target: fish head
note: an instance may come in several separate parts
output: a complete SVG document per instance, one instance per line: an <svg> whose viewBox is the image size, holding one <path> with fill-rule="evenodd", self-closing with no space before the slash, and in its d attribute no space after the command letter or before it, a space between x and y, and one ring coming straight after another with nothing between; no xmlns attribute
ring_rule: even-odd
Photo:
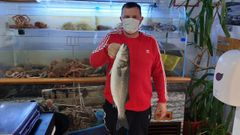
<svg viewBox="0 0 240 135"><path fill-rule="evenodd" d="M121 58L125 58L123 59L128 60L129 52L128 46L125 44L121 45L121 46L119 50L121 55Z"/></svg>
<svg viewBox="0 0 240 135"><path fill-rule="evenodd" d="M121 68L127 68L129 64L129 50L127 46L127 45L124 44L122 45L121 46L118 53L117 54L116 58L119 60L118 66Z"/></svg>

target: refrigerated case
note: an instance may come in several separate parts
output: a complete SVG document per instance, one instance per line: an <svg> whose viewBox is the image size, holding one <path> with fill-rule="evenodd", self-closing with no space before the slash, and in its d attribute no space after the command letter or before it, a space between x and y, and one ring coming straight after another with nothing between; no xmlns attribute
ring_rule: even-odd
<svg viewBox="0 0 240 135"><path fill-rule="evenodd" d="M126 1L116 0L68 1L41 0L40 2L0 2L0 78L0 85L9 85L15 89L15 84L21 84L19 90L24 95L30 92L22 84L35 84L31 91L37 91L36 89L45 89L50 87L44 86L38 87L38 84L70 84L74 87L79 86L86 83L92 85L103 84L105 80L104 73L104 68L96 70L89 67L88 58L91 52L96 48L107 33L119 26L120 21L121 7ZM187 82L191 79L170 78L170 76L184 76L184 70L186 65L184 65L184 58L187 38L184 28L186 18L184 7L176 7L168 8L168 0L162 1L159 3L149 0L142 0L140 3L142 7L142 14L144 18L140 30L145 33L154 35L158 41L167 74L168 83L178 83ZM184 107L184 99L185 97L182 91L181 96L172 95L169 99L174 99L174 105L168 104L172 108L173 116L172 121L177 121L177 131L179 132L179 125L183 121ZM82 74L78 74L74 69L72 74L67 74L71 66L80 72L82 68L89 72ZM4 90L10 93L8 88L2 87ZM55 72L55 76L49 73Z"/></svg>
<svg viewBox="0 0 240 135"><path fill-rule="evenodd" d="M6 77L4 73L9 69L21 65L37 65L49 67L54 62L69 59L77 59L81 62L88 59L90 53L98 46L100 42L107 33L118 26L120 22L121 6L124 4L120 1L103 1L99 2L95 1L49 1L43 0L39 2L18 3L14 2L0 2L1 11L0 14L0 56L0 70L2 70L1 77ZM170 75L184 76L184 63L183 59L186 40L186 32L184 31L185 13L185 9L181 7L175 8L169 8L163 3L159 4L148 1L142 1L142 14L144 18L141 28L143 32L154 35L158 40L162 53L166 53L163 57L166 69L175 73ZM176 71L175 67L181 67ZM173 55L168 53L169 52L174 52Z"/></svg>

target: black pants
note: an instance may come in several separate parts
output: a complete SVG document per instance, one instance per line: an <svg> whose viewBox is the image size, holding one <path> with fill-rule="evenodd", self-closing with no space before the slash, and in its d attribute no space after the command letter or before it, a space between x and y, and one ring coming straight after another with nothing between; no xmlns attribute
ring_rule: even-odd
<svg viewBox="0 0 240 135"><path fill-rule="evenodd" d="M147 135L148 133L148 128L150 123L151 117L151 108L141 112L130 111L126 110L126 115L128 122L129 126L129 130L127 131L126 129L122 128L117 131L116 132L117 114L117 109L114 107L107 101L105 101L105 103L103 106L103 108L105 112L105 116L104 121L105 119L105 125L110 135Z"/></svg>

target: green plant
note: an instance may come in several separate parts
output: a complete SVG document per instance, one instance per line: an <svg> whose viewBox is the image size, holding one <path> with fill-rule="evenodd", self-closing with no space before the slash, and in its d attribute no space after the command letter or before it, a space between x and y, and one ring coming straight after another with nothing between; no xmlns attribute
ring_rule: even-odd
<svg viewBox="0 0 240 135"><path fill-rule="evenodd" d="M187 18L185 26L187 33L193 33L194 37L194 42L193 44L196 49L198 49L198 53L195 58L192 62L194 66L192 72L192 80L189 84L188 89L186 92L187 99L186 104L186 116L185 120L192 121L201 121L204 123L198 130L198 134L217 135L225 135L228 130L232 117L233 111L233 107L231 107L231 111L228 114L226 120L223 114L225 105L218 100L213 96L213 81L211 80L212 76L209 71L214 70L215 66L208 66L211 64L210 59L213 55L214 49L211 39L211 32L213 25L214 20L218 19L225 34L228 38L230 36L225 21L226 23L227 12L225 0L220 0L217 2L213 3L213 0L196 0L196 5L189 7L190 0L186 0L179 6L185 6L187 12L186 14ZM195 10L199 10L200 12L194 16L192 15ZM175 0L170 0L170 6L172 6ZM206 64L202 64L203 60ZM198 74L200 71L201 75Z"/></svg>
<svg viewBox="0 0 240 135"><path fill-rule="evenodd" d="M188 114L186 117L187 120L194 121L201 121L204 117L206 115L206 111L208 110L205 110L204 105L205 102L203 98L208 98L203 96L205 95L210 96L208 95L207 95L210 87L206 84L206 81L207 75L208 74L204 75L200 78L192 78L192 80L188 87L186 94L187 94L187 98L186 105L188 113ZM203 99L202 101L201 103L201 99ZM206 103L205 105L207 105Z"/></svg>
<svg viewBox="0 0 240 135"><path fill-rule="evenodd" d="M186 0L179 6L185 6L187 12L186 14L187 18L185 27L187 32L190 33L190 32L194 33L194 41L197 46L203 50L207 48L208 53L212 56L213 56L213 47L211 39L211 31L214 20L218 17L219 20L224 32L227 37L231 36L230 35L227 28L226 23L227 12L225 0L220 0L217 2L213 3L213 0L195 0L197 4L193 5L189 10L189 4L191 0ZM198 10L200 9L200 11L196 16L192 16L193 11L197 9ZM174 1L176 0L171 0L170 2L170 6L173 6ZM197 7L200 5L200 8Z"/></svg>
<svg viewBox="0 0 240 135"><path fill-rule="evenodd" d="M187 101L188 109L188 113L189 111L187 118L188 120L197 121L201 121L204 123L199 130L199 134L216 135L226 135L229 128L230 122L233 116L234 107L231 107L231 111L227 114L227 118L224 117L225 104L220 101L213 96L213 81L208 79L209 76L213 76L213 74L204 74L201 78L197 79L194 79L192 84L190 85L188 91L189 96L188 94L189 99ZM196 92L196 89L200 89L201 90Z"/></svg>

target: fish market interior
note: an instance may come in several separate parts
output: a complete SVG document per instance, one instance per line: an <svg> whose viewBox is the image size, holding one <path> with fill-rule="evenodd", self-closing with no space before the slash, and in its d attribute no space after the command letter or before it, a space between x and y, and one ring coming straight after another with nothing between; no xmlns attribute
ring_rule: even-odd
<svg viewBox="0 0 240 135"><path fill-rule="evenodd" d="M234 0L0 0L0 134L23 135L135 135L240 135L240 82L240 0ZM146 111L145 105L149 107L148 121L144 122L146 132L132 132L137 122L130 124L129 112L133 111L137 114ZM109 117L107 103L116 113L116 121L113 128L114 132L111 132L107 118L114 119L115 114ZM120 120L124 117L126 123ZM119 132L122 128L125 132ZM132 38L131 35L138 35Z"/></svg>

